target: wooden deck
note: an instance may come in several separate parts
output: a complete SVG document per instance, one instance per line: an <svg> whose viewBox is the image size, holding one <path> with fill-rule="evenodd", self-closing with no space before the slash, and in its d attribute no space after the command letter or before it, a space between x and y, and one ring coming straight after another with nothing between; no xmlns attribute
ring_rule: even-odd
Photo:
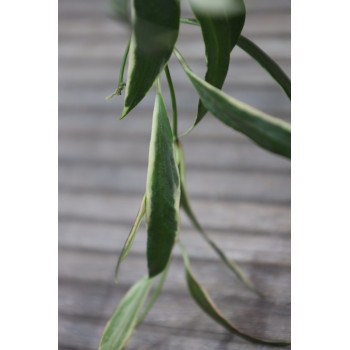
<svg viewBox="0 0 350 350"><path fill-rule="evenodd" d="M121 267L119 285L113 284L113 274L118 255L131 226L144 192L154 96L153 91L125 120L117 121L122 109L123 96L109 101L103 100L116 86L120 63L128 37L127 29L107 16L107 1L91 0L59 0L59 350L96 350L106 321L128 288L146 272L145 246L146 238L144 225L139 232L130 254ZM183 139L188 167L188 189L196 213L206 230L231 258L235 259L251 279L269 297L260 299L242 287L192 227L186 218L182 217L182 238L188 248L194 272L228 317L246 331L265 337L290 338L290 162L260 149L254 144L208 115L194 131ZM126 349L133 350L159 349L164 350L261 350L269 347L250 343L228 333L203 313L192 300L187 291L180 252L177 248L163 292L142 326L138 329ZM247 0L247 19L244 34L255 41L290 74L290 0ZM265 72L249 57L237 47L232 55L232 63L224 90L238 98L274 115L290 120L290 105L288 100ZM198 99L176 60L172 59L171 69L179 103L179 127L182 132L192 123ZM194 71L203 75L205 68L204 53L199 28L183 25L178 46ZM165 91L166 101L171 101Z"/></svg>

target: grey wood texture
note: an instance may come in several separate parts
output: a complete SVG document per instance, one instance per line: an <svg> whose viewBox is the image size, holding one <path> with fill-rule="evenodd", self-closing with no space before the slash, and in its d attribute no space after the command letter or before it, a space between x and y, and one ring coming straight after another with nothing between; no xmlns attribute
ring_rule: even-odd
<svg viewBox="0 0 350 350"><path fill-rule="evenodd" d="M106 0L59 0L59 58L59 185L59 291L59 349L92 350L97 348L105 324L127 289L146 272L146 231L143 223L129 255L121 266L119 282L116 286L113 281L114 268L123 244L135 217L145 189L148 150L154 95L153 90L126 119L117 121L122 110L123 96L107 101L103 99L116 88L120 63L128 37L128 29L110 17ZM234 259L266 297L261 299L245 289L195 231L186 217L182 216L182 238L188 249L194 272L226 315L242 329L258 336L290 339L290 162L261 149L242 135L228 128L209 114L192 132L183 139L186 154L188 188L194 210L205 229L230 258ZM180 250L176 247L169 274L162 293L154 307L126 347L130 350L160 349L165 350L262 350L270 347L250 343L229 333L202 312L188 294ZM223 89L228 93L284 120L290 120L290 103L266 72L240 49L236 48L231 56L231 66ZM290 0L247 0L247 19L244 34L252 39L268 53L290 74ZM185 131L194 119L198 99L176 59L172 58L170 67L177 93L180 131ZM203 76L205 71L204 49L199 28L182 24L178 45L193 71ZM168 89L163 85L167 107L171 110ZM183 1L184 16L190 16Z"/></svg>

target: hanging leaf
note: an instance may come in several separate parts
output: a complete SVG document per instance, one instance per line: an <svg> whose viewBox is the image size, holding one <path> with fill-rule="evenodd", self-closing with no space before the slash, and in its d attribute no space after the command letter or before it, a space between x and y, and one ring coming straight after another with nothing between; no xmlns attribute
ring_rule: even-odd
<svg viewBox="0 0 350 350"><path fill-rule="evenodd" d="M180 206L184 211L194 226L206 241L213 249L224 263L236 276L244 285L255 293L262 295L252 284L249 280L244 274L236 263L227 257L224 252L220 249L204 230L197 219L194 213L190 204L189 198L187 193L185 179L185 160L182 145L179 140L176 145L176 151L177 149L181 185Z"/></svg>
<svg viewBox="0 0 350 350"><path fill-rule="evenodd" d="M151 297L147 304L147 305L142 313L139 317L137 322L137 326L142 323L145 318L150 310L153 306L157 299L162 289L164 283L166 279L167 273L170 265L170 261L169 261L166 267L160 276L159 280L155 289L153 292Z"/></svg>
<svg viewBox="0 0 350 350"><path fill-rule="evenodd" d="M291 100L291 82L289 78L286 74L275 61L270 58L266 53L255 44L247 38L241 35L237 44L241 49L245 51L257 61L273 78L277 82L288 97Z"/></svg>
<svg viewBox="0 0 350 350"><path fill-rule="evenodd" d="M129 59L128 74L124 107L121 118L125 117L144 97L152 86L157 77L168 62L178 36L180 12L179 0L133 0L133 29Z"/></svg>
<svg viewBox="0 0 350 350"><path fill-rule="evenodd" d="M240 35L236 45L248 54L254 59L268 72L281 88L285 93L290 100L291 98L291 83L290 79L280 66L260 48L254 43L243 35ZM180 22L183 23L200 26L200 25L198 20L194 18L180 18ZM194 127L193 125L190 130L185 133L187 133ZM206 81L211 82L207 78ZM212 83L210 84L219 87Z"/></svg>
<svg viewBox="0 0 350 350"><path fill-rule="evenodd" d="M180 190L179 175L177 165L175 161L173 138L169 121L166 109L162 95L158 92L156 96L153 118L152 131L149 154L149 160L146 190L146 218L148 238L147 243L147 258L148 262L149 276L152 277L163 271L168 262L179 226L179 210Z"/></svg>
<svg viewBox="0 0 350 350"><path fill-rule="evenodd" d="M212 4L208 4L209 8L205 7L203 1L194 0L190 0L190 4L193 12L197 20L200 25L204 42L207 62L207 69L205 77L205 81L218 88L221 89L225 80L229 66L230 60L230 54L237 42L244 25L246 12L243 0L232 0L224 4L218 0L215 3L216 11L213 11ZM197 114L194 126L203 118L207 111L201 100L199 101ZM222 7L222 11L220 11L220 4Z"/></svg>
<svg viewBox="0 0 350 350"><path fill-rule="evenodd" d="M291 155L291 129L288 123L275 117L269 115L253 107L230 96L206 82L192 72L179 52L175 50L177 56L190 80L200 97L203 103L212 113L215 116L225 124L246 135L262 147L270 151L284 156L290 159Z"/></svg>
<svg viewBox="0 0 350 350"><path fill-rule="evenodd" d="M149 291L152 284L152 280L145 276L130 289L121 301L106 326L101 339L99 347L99 350L122 350L132 335L136 326L140 311L147 297Z"/></svg>
<svg viewBox="0 0 350 350"><path fill-rule="evenodd" d="M119 267L121 263L125 258L128 254L130 250L137 232L144 216L145 214L146 202L146 198L144 194L144 196L133 226L131 230L130 231L121 253L119 257L117 265L115 271L115 282L117 282L117 274L118 276Z"/></svg>
<svg viewBox="0 0 350 350"><path fill-rule="evenodd" d="M196 302L204 312L208 314L211 318L231 332L238 335L247 340L258 343L274 345L279 346L285 346L290 345L290 343L282 340L270 340L252 336L238 329L234 324L229 321L217 307L206 290L200 284L196 279L191 271L189 259L187 252L183 244L179 243L182 251L185 266L185 270L187 283L190 293Z"/></svg>

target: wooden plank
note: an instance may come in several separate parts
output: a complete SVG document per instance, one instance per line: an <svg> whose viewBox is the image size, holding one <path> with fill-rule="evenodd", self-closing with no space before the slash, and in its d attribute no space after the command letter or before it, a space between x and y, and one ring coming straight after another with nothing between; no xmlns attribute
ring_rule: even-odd
<svg viewBox="0 0 350 350"><path fill-rule="evenodd" d="M108 10L108 2L101 2L97 0L60 0L58 3L59 17L60 21L65 18L79 17L83 16L85 17L89 16L93 17L100 13L106 13ZM275 0L266 0L262 1L254 0L247 0L245 1L248 12L250 13L259 12L257 13L266 12L279 12L284 11L290 13L291 3L290 5L290 0L285 1ZM183 15L190 15L187 4L183 1Z"/></svg>
<svg viewBox="0 0 350 350"><path fill-rule="evenodd" d="M65 280L77 282L87 282L99 284L113 285L114 277L114 271L118 255L104 251L92 251L62 248L59 251L59 259L58 270L60 280ZM279 303L288 303L290 299L290 266L262 263L240 261L240 267L262 293ZM229 295L242 297L251 294L222 263L217 260L196 257L190 260L194 273L213 296L217 296L218 303L220 300L219 294L223 291ZM119 285L130 286L147 273L146 255L133 253L126 259L119 272ZM168 278L169 282L163 288L164 292L176 294L183 293L187 288L185 280L182 258L178 252L173 257ZM190 257L193 251L189 250ZM177 252L179 247L174 247ZM182 239L186 242L186 237Z"/></svg>
<svg viewBox="0 0 350 350"><path fill-rule="evenodd" d="M225 140L225 142L219 143L193 142L189 139L183 139L188 167L197 167L201 169L227 170L248 169L261 171L266 170L289 172L290 164L288 160L261 149L249 140L249 142L240 144L238 148L234 141ZM135 138L130 140L106 139L96 139L86 140L84 139L59 141L58 153L61 161L71 160L71 162L77 163L85 161L94 161L98 164L106 163L109 164L137 164L142 165L147 164L149 141Z"/></svg>
<svg viewBox="0 0 350 350"><path fill-rule="evenodd" d="M287 174L268 174L252 172L228 172L208 171L206 172L196 170L187 172L187 186L191 198L226 201L249 201L259 203L278 203L286 205L290 204L290 176ZM121 194L137 194L141 192L145 189L146 174L146 168L142 166L127 166L120 168L106 166L102 167L78 165L60 165L58 176L59 180L59 186L67 191L71 190L78 192L108 193Z"/></svg>
<svg viewBox="0 0 350 350"><path fill-rule="evenodd" d="M132 338L129 344L127 345L126 350L149 350L153 349L176 350L211 350L215 349L222 350L267 350L272 347L248 343L235 336L226 334L221 334L217 335L211 332L197 332L194 334L189 333L186 329L176 329L176 334L171 333L171 329L164 326L160 327L154 327L146 325L141 325ZM104 324L105 320L79 320L73 319L66 316L60 316L59 345L61 349L68 350L96 350L98 346L99 334L102 334ZM274 347L276 349L289 349L289 347L282 348ZM193 322L200 318L199 316Z"/></svg>
<svg viewBox="0 0 350 350"><path fill-rule="evenodd" d="M64 87L89 88L93 87L100 88L116 85L118 72L120 65L119 63L114 63L110 66L101 66L89 67L82 65L79 67L64 67L60 76L60 86ZM225 82L226 87L250 88L254 90L260 90L262 85L268 88L277 86L274 81L257 63L246 61L240 61L236 64L235 60L233 60ZM175 62L171 67L171 71L173 78L173 82L175 86L189 89L190 85L188 81L184 79L181 67ZM196 62L190 66L199 76L203 77L206 70L204 60L201 62ZM290 74L290 69L285 73Z"/></svg>
<svg viewBox="0 0 350 350"><path fill-rule="evenodd" d="M152 110L136 110L133 114L133 118L119 121L115 114L108 111L103 110L99 113L90 110L82 111L71 111L66 109L60 112L60 117L58 121L58 134L60 142L71 139L77 140L86 138L90 140L95 139L108 139L129 140L131 143L130 135L132 135L132 140L142 140L142 142L149 142L151 129L151 120L144 115L152 114ZM250 142L243 134L235 132L208 113L192 132L184 139L192 143L204 142L208 143L227 144L238 144ZM191 113L183 114L179 117L178 123L179 133L184 132L191 124L194 120L195 110ZM288 115L282 115L283 119L288 119ZM135 123L133 119L138 120Z"/></svg>
<svg viewBox="0 0 350 350"><path fill-rule="evenodd" d="M88 18L80 16L82 17L70 18L63 18L58 28L58 40L79 40L83 38L99 37L102 40L106 40L111 41L112 39L116 40L115 35L116 31L124 25L116 21L112 20L106 16L104 19L97 17ZM290 37L290 13L281 10L278 14L269 12L264 12L248 13L244 30L245 35L254 35L265 36L282 37L280 36ZM184 24L182 24L180 30L180 36L184 35L184 40L191 40L198 39L198 35L200 35L200 30L198 27ZM123 32L128 30L124 26Z"/></svg>
<svg viewBox="0 0 350 350"><path fill-rule="evenodd" d="M271 264L287 266L290 264L290 236L287 234L276 234L251 232L231 231L227 232L211 230L208 233L229 258L239 262L259 264ZM59 246L63 248L92 251L99 251L119 256L127 235L133 222L124 225L118 224L110 225L99 222L83 221L82 220L70 221L60 220L59 227ZM182 227L180 231L181 236L191 253L191 257L194 258L218 261L219 259L217 255L193 228ZM136 236L131 252L140 255L144 254L146 243L146 232L143 224ZM177 249L174 254L178 257L181 255Z"/></svg>
<svg viewBox="0 0 350 350"><path fill-rule="evenodd" d="M89 67L82 65L79 67L64 67L59 79L60 83L59 86L66 88L80 88L88 89L92 87L100 89L116 85L118 72L120 65L119 63L113 63L113 65L105 67L101 65L93 67ZM261 87L267 88L276 87L276 92L279 89L274 80L256 63L248 61L237 61L233 60L225 82L225 86L231 88L248 88L262 92ZM178 88L186 88L190 91L190 85L188 80L184 79L183 70L175 61L172 61L171 70L174 86ZM196 72L199 76L204 77L206 69L204 58L201 62L197 61L191 65L191 69ZM285 73L290 74L290 67Z"/></svg>
<svg viewBox="0 0 350 350"><path fill-rule="evenodd" d="M220 299L218 305L233 322L238 323L242 329L249 332L253 331L261 336L276 336L277 330L280 337L286 338L290 336L286 330L289 322L290 314L290 305L266 299L258 298L230 296L226 293L220 293L214 297ZM177 304L173 304L174 295L166 293L161 294L150 314L145 321L145 325L160 329L166 324L166 328L173 334L185 329L188 334L209 332L216 335L227 333L221 326L215 323L199 309L187 291L176 295ZM60 284L59 305L61 315L84 319L96 319L107 320L125 293L125 288L117 287L111 288L108 297L100 295L93 284ZM97 300L105 302L104 307L100 306Z"/></svg>
<svg viewBox="0 0 350 350"><path fill-rule="evenodd" d="M114 104L115 116L118 117L122 109L123 99L116 99L106 102L105 98L114 90L115 86L111 83L110 85L106 85L98 89L88 85L81 89L74 88L72 89L68 86L64 87L60 90L58 98L59 106L73 106L85 105L85 107L110 107ZM223 88L223 91L241 101L249 104L257 108L270 113L278 117L279 113L287 113L290 109L290 103L280 90L274 90L268 89L264 90L256 88L243 91L240 87L232 87L228 86ZM197 107L198 95L192 88L180 89L176 94L178 101L181 101L182 108L186 107L191 109ZM152 90L142 101L137 108L151 108L154 104L154 91ZM169 106L169 97L166 95L166 102ZM275 101L272 106L271 101Z"/></svg>
<svg viewBox="0 0 350 350"><path fill-rule="evenodd" d="M204 225L212 225L216 227L223 227L227 229L237 229L263 231L288 232L290 227L290 208L282 206L279 204L268 204L233 202L223 202L193 199L192 203L198 217ZM59 214L81 217L99 218L101 220L124 220L133 221L143 193L140 190L140 195L133 196L100 194L92 194L86 193L78 194L66 193L61 191L59 198Z"/></svg>
<svg viewBox="0 0 350 350"><path fill-rule="evenodd" d="M82 58L93 60L101 60L114 58L116 59L121 56L120 50L124 51L124 47L128 38L126 31L124 34L119 34L121 41L114 40L108 41L97 38L90 38L85 41L60 42L59 45L60 48L58 58L68 58L72 60L78 60L82 61ZM285 38L262 38L251 35L250 39L256 41L258 45L272 57L277 60L281 58L288 59L290 58L290 40L286 40ZM185 58L190 57L194 59L203 59L204 46L200 41L186 42L180 40L178 44L180 51L187 54ZM247 58L247 54L238 48L234 50L233 55L238 58Z"/></svg>

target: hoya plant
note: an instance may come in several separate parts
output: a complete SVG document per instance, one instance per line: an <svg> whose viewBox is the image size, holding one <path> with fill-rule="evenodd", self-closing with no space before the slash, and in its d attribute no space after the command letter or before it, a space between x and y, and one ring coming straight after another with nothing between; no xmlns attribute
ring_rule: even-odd
<svg viewBox="0 0 350 350"><path fill-rule="evenodd" d="M109 98L118 95L125 89L124 106L119 119L127 118L153 86L156 91L150 140L146 188L134 223L128 235L116 266L115 277L116 282L120 265L130 250L141 222L145 218L147 230L147 258L148 274L133 285L120 302L106 326L100 342L99 350L118 350L124 348L137 327L143 320L155 302L163 286L171 260L174 245L179 244L183 257L185 274L189 292L200 308L215 321L227 330L252 342L282 346L290 344L287 340L263 339L243 332L220 311L208 293L191 270L190 258L181 240L180 227L180 209L181 207L199 233L222 261L246 287L259 294L259 292L242 272L235 262L229 259L204 230L192 210L186 188L186 173L184 151L181 141L205 116L208 111L221 122L250 138L259 146L278 155L291 158L291 128L289 123L261 111L228 95L221 90L229 68L231 51L237 46L251 56L268 72L290 99L291 87L290 79L270 57L249 39L241 35L246 15L244 0L188 0L189 5L193 13L193 18L181 18L180 0L112 0L111 4L116 14L131 25L131 35L123 57L117 89ZM177 125L178 120L176 96L168 63L171 55L175 55L198 95L198 105L193 124L185 134L179 136ZM180 24L200 26L205 47L207 69L204 77L197 76L187 63L184 55L176 48ZM161 85L161 74L165 74L171 97L172 109L171 124L163 96ZM127 78L124 82L124 70L128 60ZM151 286L156 283L150 296Z"/></svg>

